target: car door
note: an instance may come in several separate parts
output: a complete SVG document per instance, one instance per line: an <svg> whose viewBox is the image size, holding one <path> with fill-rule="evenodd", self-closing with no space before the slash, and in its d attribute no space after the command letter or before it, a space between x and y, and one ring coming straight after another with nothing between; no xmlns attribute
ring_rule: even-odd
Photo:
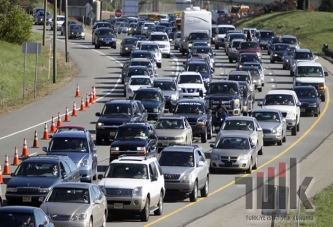
<svg viewBox="0 0 333 227"><path fill-rule="evenodd" d="M194 152L195 169L198 180L198 186L200 190L203 186L205 181L205 166L203 166L199 167L199 161L203 161L205 164L205 159L200 152L199 148L198 150L197 148Z"/></svg>
<svg viewBox="0 0 333 227"><path fill-rule="evenodd" d="M64 162L66 162L70 169L72 177L72 181L75 182L80 182L80 177L79 170L75 164L71 159L67 159L69 160L64 160Z"/></svg>
<svg viewBox="0 0 333 227"><path fill-rule="evenodd" d="M159 185L158 178L158 172L157 167L154 162L151 162L149 165L149 171L151 183L151 198L150 205L151 207L158 204L160 194L160 190L161 190ZM151 179L152 175L155 179L158 179L153 181L154 180Z"/></svg>
<svg viewBox="0 0 333 227"><path fill-rule="evenodd" d="M96 226L101 226L103 222L103 216L104 212L105 202L105 200L103 204L101 192L97 186L95 185L91 185L90 188L91 200L92 208L92 212L94 223L93 225ZM96 201L97 200L101 203L96 203Z"/></svg>
<svg viewBox="0 0 333 227"><path fill-rule="evenodd" d="M259 123L255 118L254 121L256 129L256 131L258 138L257 136L259 143L259 148L260 150L263 146L263 131Z"/></svg>
<svg viewBox="0 0 333 227"><path fill-rule="evenodd" d="M61 161L60 166L61 170L61 174L62 174L64 170L66 173L66 177L62 180L65 182L69 182L74 181L73 178L73 176L69 166L68 165L65 161Z"/></svg>
<svg viewBox="0 0 333 227"><path fill-rule="evenodd" d="M97 173L97 166L98 162L97 157L97 147L96 147L91 135L89 131L88 133L87 131L86 138L88 142L90 151L89 151L91 156L92 166L92 171L93 169L92 173L94 174L95 169L96 171L96 175Z"/></svg>

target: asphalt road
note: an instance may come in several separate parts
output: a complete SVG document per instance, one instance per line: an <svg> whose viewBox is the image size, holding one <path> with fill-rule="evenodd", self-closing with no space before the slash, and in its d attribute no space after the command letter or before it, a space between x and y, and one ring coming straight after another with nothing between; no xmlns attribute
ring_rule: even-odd
<svg viewBox="0 0 333 227"><path fill-rule="evenodd" d="M75 100L78 108L81 99L75 96L76 85L79 84L81 95L89 93L92 86L96 86L98 101L84 112L78 111L78 116L70 118L71 122L62 124L83 125L94 133L96 119L95 112L100 111L106 101L110 99L123 99L123 86L120 79L121 65L126 58L119 55L119 44L117 50L106 48L95 50L91 44L91 37L87 35L86 40L69 40L69 49L70 57L75 60L81 71L79 76L73 81L52 95L38 101L8 115L0 118L0 163L4 163L5 154L9 154L9 160L11 164L14 153L14 147L18 146L20 155L23 145L23 138L26 137L30 154L35 153L43 154L42 147L47 145L49 141L39 139L39 148L32 148L35 129L40 139L43 135L44 123L48 122L49 128L52 115L56 117L59 111L63 115L67 106L71 110ZM235 177L249 176L235 171L226 173L211 174L210 179L210 194L208 198L199 198L196 203L190 203L188 199L180 201L165 201L163 215L159 216L151 215L148 223L143 223L136 219L127 216L108 222L107 226L183 226L227 204L245 194L245 185L234 185ZM330 118L333 111L330 105L330 95L328 90L326 101L321 107L322 114L318 117L301 117L300 133L293 137L288 131L287 142L280 146L273 145L264 147L264 155L258 157L258 170L267 173L267 167L278 167L280 161L289 164L290 157L300 159L317 147L330 132L333 124ZM292 89L292 79L289 75L289 71L282 70L282 64L270 64L268 55L264 51L263 59L265 70L265 86L262 93L256 92L256 101L262 99L268 90L275 88L282 89ZM177 51L172 50L172 57L163 59L162 68L157 70L159 77L173 77L182 69L183 56ZM226 73L235 68L235 63L229 63L222 49L216 51L216 57L217 63L213 79L216 80L221 78L221 73ZM103 171L104 167L108 165L109 145L98 146L99 171ZM210 152L210 143L215 141L215 137L204 144L197 142L206 152ZM64 37L59 35L57 46L64 51ZM327 85L330 90L333 86L332 73L327 78ZM15 170L15 166L11 166L11 173ZM34 26L35 29L41 29L41 27ZM251 176L256 177L256 171ZM5 176L5 182L9 178ZM3 189L2 194L6 194Z"/></svg>

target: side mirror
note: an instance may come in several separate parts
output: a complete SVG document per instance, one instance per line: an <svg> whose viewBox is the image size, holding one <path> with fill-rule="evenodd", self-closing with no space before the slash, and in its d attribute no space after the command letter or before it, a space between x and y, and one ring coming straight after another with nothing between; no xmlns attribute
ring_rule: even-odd
<svg viewBox="0 0 333 227"><path fill-rule="evenodd" d="M212 114L212 110L210 109L208 109L207 112L208 114Z"/></svg>
<svg viewBox="0 0 333 227"><path fill-rule="evenodd" d="M263 106L263 102L262 101L258 101L257 105L259 106Z"/></svg>
<svg viewBox="0 0 333 227"><path fill-rule="evenodd" d="M39 202L43 203L45 198L43 197L39 197L38 200Z"/></svg>
<svg viewBox="0 0 333 227"><path fill-rule="evenodd" d="M155 139L156 141L157 137L157 136L153 134L151 136L150 134L150 139Z"/></svg>
<svg viewBox="0 0 333 227"><path fill-rule="evenodd" d="M157 181L157 177L153 175L149 176L151 177L151 181Z"/></svg>
<svg viewBox="0 0 333 227"><path fill-rule="evenodd" d="M263 131L263 129L261 128L257 128L257 131Z"/></svg>
<svg viewBox="0 0 333 227"><path fill-rule="evenodd" d="M200 90L199 93L199 97L203 98L204 95L202 90Z"/></svg>
<svg viewBox="0 0 333 227"><path fill-rule="evenodd" d="M204 166L204 162L203 161L199 161L198 163L198 167L203 167Z"/></svg>
<svg viewBox="0 0 333 227"><path fill-rule="evenodd" d="M210 144L211 149L212 148L215 148L215 144Z"/></svg>
<svg viewBox="0 0 333 227"><path fill-rule="evenodd" d="M185 63L187 62L183 62L183 65L187 64Z"/></svg>
<svg viewBox="0 0 333 227"><path fill-rule="evenodd" d="M98 117L101 116L100 112L96 112L95 115L96 116Z"/></svg>
<svg viewBox="0 0 333 227"><path fill-rule="evenodd" d="M64 180L67 176L67 173L64 171L63 172L62 170L61 175Z"/></svg>
<svg viewBox="0 0 333 227"><path fill-rule="evenodd" d="M324 72L325 77L329 76L328 75L328 72Z"/></svg>
<svg viewBox="0 0 333 227"><path fill-rule="evenodd" d="M95 201L94 199L94 204L101 204L101 200L97 199Z"/></svg>
<svg viewBox="0 0 333 227"><path fill-rule="evenodd" d="M98 177L99 180L103 179L103 174L99 174Z"/></svg>
<svg viewBox="0 0 333 227"><path fill-rule="evenodd" d="M45 152L47 152L47 147L42 147L42 150Z"/></svg>
<svg viewBox="0 0 333 227"><path fill-rule="evenodd" d="M296 104L296 106L301 106L301 102L298 101Z"/></svg>

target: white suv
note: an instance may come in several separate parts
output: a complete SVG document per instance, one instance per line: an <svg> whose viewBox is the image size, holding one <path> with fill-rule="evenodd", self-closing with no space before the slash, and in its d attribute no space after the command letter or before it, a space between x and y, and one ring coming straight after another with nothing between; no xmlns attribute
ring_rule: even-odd
<svg viewBox="0 0 333 227"><path fill-rule="evenodd" d="M281 111L283 116L286 120L287 124L287 129L291 131L292 135L296 136L298 131L300 130L300 106L301 104L298 99L297 95L295 91L289 90L270 90L266 95L263 101L264 102L258 102L258 106L262 106L262 108L270 108L277 109Z"/></svg>
<svg viewBox="0 0 333 227"><path fill-rule="evenodd" d="M108 203L108 209L110 213L133 211L139 213L141 221L148 221L150 213L153 210L155 215L162 215L163 209L163 201L165 194L165 183L161 168L157 160L154 156L130 156L122 155L117 159L112 161L104 174L97 177L101 180L98 185L105 195Z"/></svg>
<svg viewBox="0 0 333 227"><path fill-rule="evenodd" d="M163 32L152 32L148 40L156 42L159 46L160 50L162 54L162 55L166 55L169 59L170 57L170 41L168 37L167 33Z"/></svg>
<svg viewBox="0 0 333 227"><path fill-rule="evenodd" d="M147 50L153 53L154 53L156 61L157 67L161 68L162 66L162 54L158 44L155 42L150 41L140 42L140 44L139 46L140 50Z"/></svg>
<svg viewBox="0 0 333 227"><path fill-rule="evenodd" d="M50 25L50 29L53 30L56 28L57 31L60 31L63 24L65 20L65 16L61 15L57 15L57 23L55 27L54 22L54 18L52 21Z"/></svg>
<svg viewBox="0 0 333 227"><path fill-rule="evenodd" d="M177 80L178 87L181 89L180 96L183 98L204 98L200 96L200 91L204 94L206 93L206 89L204 83L204 82L200 73L196 72L186 71L188 72L183 72L178 75Z"/></svg>

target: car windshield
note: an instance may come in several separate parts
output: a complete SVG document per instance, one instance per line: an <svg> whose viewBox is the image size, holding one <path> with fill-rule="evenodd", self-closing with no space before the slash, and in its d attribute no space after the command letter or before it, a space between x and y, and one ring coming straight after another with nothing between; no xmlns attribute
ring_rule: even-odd
<svg viewBox="0 0 333 227"><path fill-rule="evenodd" d="M15 211L16 212L6 211L7 212L2 211L0 214L0 220L1 226L8 227L13 226L11 227L18 226L27 226L31 227L35 226L35 221L34 216L31 212L23 213L25 212Z"/></svg>
<svg viewBox="0 0 333 227"><path fill-rule="evenodd" d="M104 176L106 178L120 178L139 179L149 179L149 177L147 165L143 164L122 163L112 163L108 168ZM119 190L115 188L115 189L105 189L108 190L112 190L107 194L115 195Z"/></svg>
<svg viewBox="0 0 333 227"><path fill-rule="evenodd" d="M151 80L148 78L134 78L132 77L129 82L129 85L151 85Z"/></svg>
<svg viewBox="0 0 333 227"><path fill-rule="evenodd" d="M240 58L239 62L248 62L259 61L259 60L258 56L253 54L254 55L241 55Z"/></svg>
<svg viewBox="0 0 333 227"><path fill-rule="evenodd" d="M14 176L25 177L58 177L59 175L58 169L58 164L54 163L45 163L41 162L37 163L31 162L23 162L18 167L14 174Z"/></svg>
<svg viewBox="0 0 333 227"><path fill-rule="evenodd" d="M153 87L160 88L162 90L174 91L176 90L176 86L174 82L169 82L159 81L155 81Z"/></svg>
<svg viewBox="0 0 333 227"><path fill-rule="evenodd" d="M313 57L312 53L304 52L296 52L295 55L295 59L300 59L311 60Z"/></svg>
<svg viewBox="0 0 333 227"><path fill-rule="evenodd" d="M251 115L254 117L259 121L270 122L276 122L280 123L281 121L279 114L275 112L255 112Z"/></svg>
<svg viewBox="0 0 333 227"><path fill-rule="evenodd" d="M130 38L128 39L124 39L123 43L126 44L134 44L132 45L137 44L135 43L139 40L137 39Z"/></svg>
<svg viewBox="0 0 333 227"><path fill-rule="evenodd" d="M284 51L290 46L286 45L277 45L279 44L275 45L274 50L277 51Z"/></svg>
<svg viewBox="0 0 333 227"><path fill-rule="evenodd" d="M187 114L189 113L198 114L202 114L204 112L204 108L203 104L195 102L180 102L182 103L178 103L175 109L175 112L173 113L183 113Z"/></svg>
<svg viewBox="0 0 333 227"><path fill-rule="evenodd" d="M266 95L265 99L263 104L266 105L288 105L292 106L295 105L294 100L292 95Z"/></svg>
<svg viewBox="0 0 333 227"><path fill-rule="evenodd" d="M202 84L202 80L200 75L183 75L181 76L180 77L178 83L179 84L193 83L196 84Z"/></svg>
<svg viewBox="0 0 333 227"><path fill-rule="evenodd" d="M132 59L137 58L144 58L153 59L152 55L149 53L132 53L131 56Z"/></svg>
<svg viewBox="0 0 333 227"><path fill-rule="evenodd" d="M244 34L238 33L236 34L230 34L229 39L228 37L229 41L230 42L234 39L245 39L246 38Z"/></svg>
<svg viewBox="0 0 333 227"><path fill-rule="evenodd" d="M168 41L168 39L167 35L151 35L151 36L150 40L153 41Z"/></svg>
<svg viewBox="0 0 333 227"><path fill-rule="evenodd" d="M136 75L148 75L148 74L147 70L143 69L129 69L128 72L127 77L130 77Z"/></svg>
<svg viewBox="0 0 333 227"><path fill-rule="evenodd" d="M258 43L250 42L242 42L240 45L240 49L258 49L259 45L258 47Z"/></svg>
<svg viewBox="0 0 333 227"><path fill-rule="evenodd" d="M298 43L296 42L298 41L294 38L281 38L281 43L294 44Z"/></svg>
<svg viewBox="0 0 333 227"><path fill-rule="evenodd" d="M145 66L149 67L150 66L150 62L148 61L132 61L131 64L131 66L139 66L137 65Z"/></svg>
<svg viewBox="0 0 333 227"><path fill-rule="evenodd" d="M250 81L250 79L248 75L229 75L229 76L228 80L239 81Z"/></svg>
<svg viewBox="0 0 333 227"><path fill-rule="evenodd" d="M221 149L237 149L246 150L250 149L250 147L249 140L246 138L228 137L222 137L217 143L216 148Z"/></svg>
<svg viewBox="0 0 333 227"><path fill-rule="evenodd" d="M272 32L260 32L260 38L265 39L269 38L274 37L274 33Z"/></svg>
<svg viewBox="0 0 333 227"><path fill-rule="evenodd" d="M190 71L203 73L207 73L208 71L208 66L204 64L189 64L186 71Z"/></svg>
<svg viewBox="0 0 333 227"><path fill-rule="evenodd" d="M57 21L65 21L65 17L57 17Z"/></svg>
<svg viewBox="0 0 333 227"><path fill-rule="evenodd" d="M166 27L164 26L157 26L156 28L155 26L155 31L160 32L165 32L166 31Z"/></svg>
<svg viewBox="0 0 333 227"><path fill-rule="evenodd" d="M216 33L221 34L228 34L226 33L230 30L236 30L234 28L230 27L219 27L218 30L218 32Z"/></svg>
<svg viewBox="0 0 333 227"><path fill-rule="evenodd" d="M254 129L254 125L253 121L245 120L228 120L224 122L221 128L221 130L238 130L253 131Z"/></svg>
<svg viewBox="0 0 333 227"><path fill-rule="evenodd" d="M316 90L314 89L300 89L298 88L294 90L296 93L299 99L300 98L315 98L317 97Z"/></svg>
<svg viewBox="0 0 333 227"><path fill-rule="evenodd" d="M236 84L234 83L227 83L223 84L210 84L209 86L208 93L211 94L234 94L238 92L238 88Z"/></svg>
<svg viewBox="0 0 333 227"><path fill-rule="evenodd" d="M148 132L146 128L144 127L120 127L116 133L114 139L117 140L131 140L135 139L142 140L147 140L148 138Z"/></svg>
<svg viewBox="0 0 333 227"><path fill-rule="evenodd" d="M191 33L188 38L190 40L207 40L208 38L208 34L206 33Z"/></svg>
<svg viewBox="0 0 333 227"><path fill-rule="evenodd" d="M157 129L184 129L184 124L182 119L159 119L157 122L156 130Z"/></svg>
<svg viewBox="0 0 333 227"><path fill-rule="evenodd" d="M201 53L208 54L211 56L213 56L213 52L212 49L208 48L203 48L197 47L193 53L193 54L197 54Z"/></svg>
<svg viewBox="0 0 333 227"><path fill-rule="evenodd" d="M293 54L295 50L296 49L292 47L288 47L285 52L284 54L285 56L289 56Z"/></svg>
<svg viewBox="0 0 333 227"><path fill-rule="evenodd" d="M112 26L108 23L97 23L96 26L96 28L105 27L110 27Z"/></svg>
<svg viewBox="0 0 333 227"><path fill-rule="evenodd" d="M102 111L101 114L103 116L119 116L126 117L131 116L131 105L127 104L108 104L104 106Z"/></svg>
<svg viewBox="0 0 333 227"><path fill-rule="evenodd" d="M51 203L73 203L86 204L90 204L90 195L88 189L76 188L61 188L55 187L52 191L46 202Z"/></svg>
<svg viewBox="0 0 333 227"><path fill-rule="evenodd" d="M154 51L154 52L158 51L158 45L147 45L143 44L142 46L141 44L141 50L143 50Z"/></svg>
<svg viewBox="0 0 333 227"><path fill-rule="evenodd" d="M194 157L192 152L181 152L174 151L170 152L161 152L161 154L159 158L159 162L160 166L164 166L187 167L194 167L194 161L193 157Z"/></svg>
<svg viewBox="0 0 333 227"><path fill-rule="evenodd" d="M114 35L113 31L109 30L102 30L104 29L100 30L100 33L98 34L103 35Z"/></svg>
<svg viewBox="0 0 333 227"><path fill-rule="evenodd" d="M158 93L154 92L144 91L146 92L137 92L134 94L134 98L132 99L136 100L145 101L160 102L161 101L159 95L158 97Z"/></svg>
<svg viewBox="0 0 333 227"><path fill-rule="evenodd" d="M235 41L233 42L232 43L232 48L234 48L239 47L239 46L242 41Z"/></svg>
<svg viewBox="0 0 333 227"><path fill-rule="evenodd" d="M67 126L69 127L65 126L67 127L60 126L62 127L58 127L56 131L56 132L67 131L83 131L86 129L83 127L73 127Z"/></svg>
<svg viewBox="0 0 333 227"><path fill-rule="evenodd" d="M81 25L73 24L74 25L70 25L70 29L74 29L79 30L79 29L83 30L83 27Z"/></svg>
<svg viewBox="0 0 333 227"><path fill-rule="evenodd" d="M88 146L87 142L85 138L67 137L53 137L49 147L49 152L80 152L87 153L88 151Z"/></svg>
<svg viewBox="0 0 333 227"><path fill-rule="evenodd" d="M298 66L297 69L296 73L296 77L323 77L323 75L322 68L318 66Z"/></svg>
<svg viewBox="0 0 333 227"><path fill-rule="evenodd" d="M257 68L259 71L262 69L260 64L258 63L252 63L246 62L242 65L244 66L248 66Z"/></svg>

